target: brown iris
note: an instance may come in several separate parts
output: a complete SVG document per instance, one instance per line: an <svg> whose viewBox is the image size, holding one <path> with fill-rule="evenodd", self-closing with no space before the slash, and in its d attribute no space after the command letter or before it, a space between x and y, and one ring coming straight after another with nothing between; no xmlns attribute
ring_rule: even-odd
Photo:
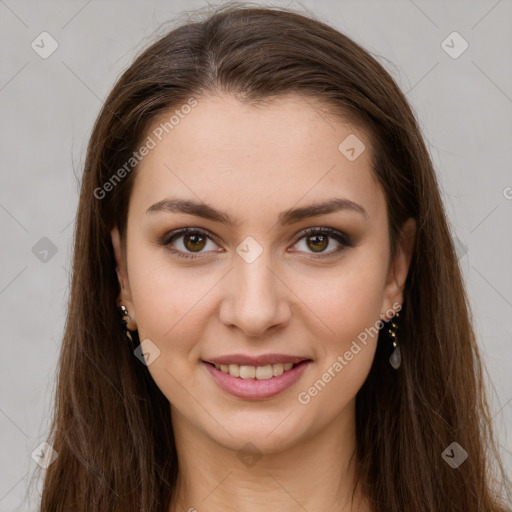
<svg viewBox="0 0 512 512"><path fill-rule="evenodd" d="M312 234L314 235L310 235L307 237L307 241L308 245L310 241L314 239L316 240L311 248L316 252L320 252L325 249L328 245L328 236L320 234Z"/></svg>
<svg viewBox="0 0 512 512"><path fill-rule="evenodd" d="M199 251L203 249L206 241L206 237L200 234L187 234L183 236L183 242L186 248L191 251Z"/></svg>

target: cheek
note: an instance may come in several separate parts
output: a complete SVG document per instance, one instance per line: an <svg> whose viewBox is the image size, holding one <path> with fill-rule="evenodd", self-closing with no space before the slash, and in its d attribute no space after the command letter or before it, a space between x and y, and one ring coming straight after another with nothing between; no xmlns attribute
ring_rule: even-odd
<svg viewBox="0 0 512 512"><path fill-rule="evenodd" d="M354 398L366 379L371 368L376 349L379 330L379 323L386 273L386 259L378 257L378 251L363 251L351 261L347 258L344 265L340 265L339 272L333 273L328 281L315 288L308 297L307 303L314 305L314 312L328 328L322 329L323 335L317 341L318 366L313 376L304 386L297 397L299 403L304 406L309 418L316 418L315 421L327 424Z"/></svg>
<svg viewBox="0 0 512 512"><path fill-rule="evenodd" d="M196 269L177 268L172 266L170 256L163 250L149 247L147 248L135 248L130 254L130 285L140 337L152 339L160 345L166 344L160 348L165 350L170 343L174 350L179 350L200 326L198 320L201 309L201 300L208 290L207 279L203 279Z"/></svg>
<svg viewBox="0 0 512 512"><path fill-rule="evenodd" d="M339 263L339 267L331 272L325 274L325 278L316 282L314 287L309 284L305 294L306 302L329 329L325 329L328 335L327 349L332 345L337 349L344 348L340 345L348 344L367 328L374 325L379 319L383 300L386 276L386 260L373 251L361 249L358 254L354 254Z"/></svg>
<svg viewBox="0 0 512 512"><path fill-rule="evenodd" d="M197 342L201 337L207 319L204 308L207 303L205 296L211 287L194 269L177 268L173 266L163 251L150 250L133 253L130 282L140 340L150 339L158 348L160 354L148 367L148 371L158 387L165 395L170 402L185 410L191 406L187 401L191 397L184 391L182 383L187 381L187 389L191 392L195 385L191 376L195 376L200 354Z"/></svg>

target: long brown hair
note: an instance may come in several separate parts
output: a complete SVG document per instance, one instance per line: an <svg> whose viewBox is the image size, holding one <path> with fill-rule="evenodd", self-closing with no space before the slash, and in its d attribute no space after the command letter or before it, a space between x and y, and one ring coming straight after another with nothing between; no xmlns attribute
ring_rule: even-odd
<svg viewBox="0 0 512 512"><path fill-rule="evenodd" d="M471 322L471 314L433 167L411 107L393 80L377 61L353 41L317 18L284 8L229 4L217 8L203 19L191 19L166 34L141 53L115 84L94 125L87 152L76 221L71 290L58 370L53 421L48 442L59 455L45 472L40 511L122 511L161 512L170 506L178 471L169 404L125 339L115 301L119 293L110 229L116 223L124 240L130 193L137 165L125 167L145 139L153 122L180 105L208 94L228 93L251 105L291 92L326 106L325 115L339 116L363 128L370 137L374 172L387 200L390 237L393 251L403 222L411 216L418 222L414 251L405 289L399 331L403 365L396 371L389 364L389 344L382 329L371 372L356 397L357 475L375 511L394 512L504 511L506 475L495 442L483 375L483 368ZM468 458L455 470L441 456L454 441L467 452Z"/></svg>

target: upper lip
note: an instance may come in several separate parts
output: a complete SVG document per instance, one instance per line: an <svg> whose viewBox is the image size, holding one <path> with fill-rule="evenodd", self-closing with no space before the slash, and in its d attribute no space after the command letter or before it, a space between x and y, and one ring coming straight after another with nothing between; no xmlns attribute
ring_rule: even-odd
<svg viewBox="0 0 512 512"><path fill-rule="evenodd" d="M308 360L311 358L306 357L281 354L265 354L258 356L249 356L241 354L231 354L213 358L205 359L204 361L214 364L221 365L225 365L234 364L250 366L262 366L271 364L288 363L297 364L304 360Z"/></svg>

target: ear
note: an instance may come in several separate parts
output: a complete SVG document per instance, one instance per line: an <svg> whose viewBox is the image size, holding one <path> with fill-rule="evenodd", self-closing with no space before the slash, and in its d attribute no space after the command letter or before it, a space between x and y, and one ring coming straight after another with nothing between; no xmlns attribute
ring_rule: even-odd
<svg viewBox="0 0 512 512"><path fill-rule="evenodd" d="M403 225L400 233L395 255L393 261L391 262L385 287L383 306L381 313L381 318L388 322L393 315L389 316L391 311L396 311L398 305L403 305L403 292L410 265L413 251L416 232L416 224L415 219L409 218Z"/></svg>
<svg viewBox="0 0 512 512"><path fill-rule="evenodd" d="M111 231L111 236L116 262L116 273L117 273L120 290L117 302L118 305L124 305L127 309L130 320L127 325L128 329L133 330L137 329L135 317L135 310L132 299L125 260L123 257L121 246L121 241L119 231L116 224Z"/></svg>

